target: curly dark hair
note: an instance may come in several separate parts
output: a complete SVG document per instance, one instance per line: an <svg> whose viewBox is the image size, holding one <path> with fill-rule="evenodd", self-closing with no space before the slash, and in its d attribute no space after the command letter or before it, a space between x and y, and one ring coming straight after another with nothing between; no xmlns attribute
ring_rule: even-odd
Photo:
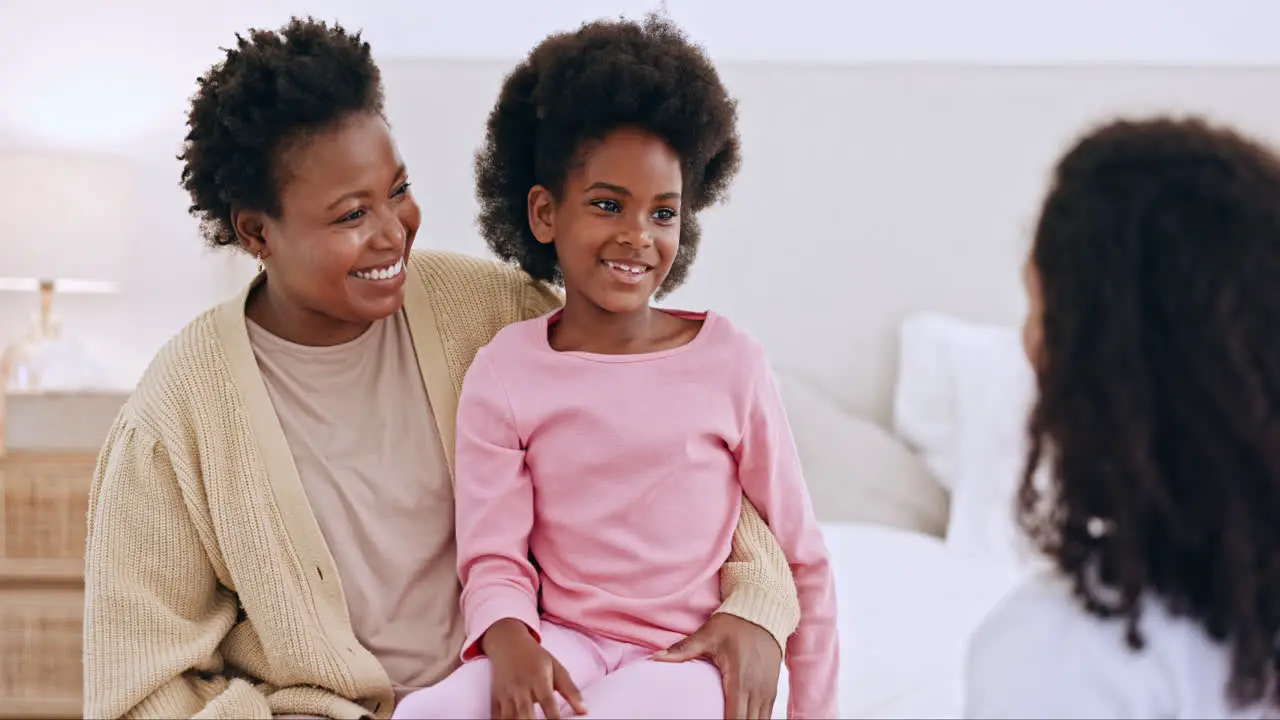
<svg viewBox="0 0 1280 720"><path fill-rule="evenodd" d="M1241 706L1261 702L1279 705L1280 623L1280 162L1270 149L1240 134L1194 117L1109 122L1084 137L1059 161L1038 223L1031 259L1041 285L1043 353L1037 367L1039 398L1029 421L1030 447L1017 503L1020 525L1073 582L1075 595L1092 615L1126 620L1126 643L1136 651L1144 645L1139 619L1143 598L1160 600L1173 614L1193 620L1230 650L1231 672L1227 698Z"/></svg>
<svg viewBox="0 0 1280 720"><path fill-rule="evenodd" d="M383 114L383 90L379 70L372 58L369 43L338 25L296 17L278 31L250 29L247 38L238 34L236 47L225 50L226 58L197 80L199 88L192 99L188 119L189 131L179 158L184 164L180 181L193 200L188 212L200 219L202 235L214 247L239 244L231 222L232 209L250 209L279 214L279 189L284 178L280 157L297 142L317 132L329 129L357 112Z"/></svg>
<svg viewBox="0 0 1280 720"><path fill-rule="evenodd" d="M664 139L681 158L684 202L679 252L659 292L664 295L684 282L701 238L695 213L723 199L740 163L736 106L707 55L668 20L652 13L642 23L624 20L589 22L576 31L546 37L505 80L498 100L489 117L485 143L475 158L480 230L493 251L504 260L517 264L534 278L558 284L563 282L554 246L538 243L528 224L528 192L538 184L559 195L565 179L579 161L585 144L624 126L639 127Z"/></svg>

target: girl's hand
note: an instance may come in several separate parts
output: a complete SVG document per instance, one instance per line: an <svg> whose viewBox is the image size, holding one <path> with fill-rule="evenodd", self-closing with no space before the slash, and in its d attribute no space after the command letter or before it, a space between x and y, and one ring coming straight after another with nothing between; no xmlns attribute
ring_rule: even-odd
<svg viewBox="0 0 1280 720"><path fill-rule="evenodd" d="M541 706L545 720L560 720L558 693L567 701L576 714L586 714L580 692L562 665L535 640L528 627L518 620L508 618L497 622L487 630L481 640L481 649L490 660L493 670L491 701L491 717L518 720L534 720L534 705Z"/></svg>
<svg viewBox="0 0 1280 720"><path fill-rule="evenodd" d="M655 660L666 662L683 662L698 658L706 658L720 670L725 692L725 719L769 720L772 716L779 680L783 653L776 640L764 629L748 621L732 615L716 613L700 628L688 637L654 656Z"/></svg>

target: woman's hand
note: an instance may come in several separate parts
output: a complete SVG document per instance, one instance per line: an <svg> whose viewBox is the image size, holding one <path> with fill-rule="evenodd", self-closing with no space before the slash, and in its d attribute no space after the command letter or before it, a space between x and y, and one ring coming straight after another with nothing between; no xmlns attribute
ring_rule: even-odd
<svg viewBox="0 0 1280 720"><path fill-rule="evenodd" d="M708 659L720 670L725 692L725 719L769 720L772 716L782 660L782 651L774 637L764 629L748 621L732 615L717 613L690 636L654 656L655 660L666 662L682 662L698 658Z"/></svg>
<svg viewBox="0 0 1280 720"><path fill-rule="evenodd" d="M481 649L490 660L493 670L491 705L491 717L518 720L534 720L534 705L540 705L546 720L560 720L558 693L567 701L576 714L586 714L580 692L562 665L537 642L527 626L519 620L508 618L497 622L487 630L481 640Z"/></svg>

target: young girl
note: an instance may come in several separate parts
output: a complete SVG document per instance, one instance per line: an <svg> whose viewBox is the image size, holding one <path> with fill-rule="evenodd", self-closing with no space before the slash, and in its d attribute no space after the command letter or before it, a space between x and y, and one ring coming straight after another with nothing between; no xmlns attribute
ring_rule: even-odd
<svg viewBox="0 0 1280 720"><path fill-rule="evenodd" d="M458 411L457 526L467 664L437 686L412 695L396 710L399 717L531 717L536 708L549 717L586 712L592 717L723 718L725 689L735 682L706 661L664 662L656 654L706 621L720 604L718 569L726 557L744 493L769 523L792 567L803 614L788 644L791 717L835 718L837 658L833 575L763 348L720 315L651 308L650 299L678 287L694 259L699 237L695 214L721 198L739 164L735 106L708 59L668 22L652 17L643 23L601 22L546 39L506 81L477 162L482 229L494 250L536 278L564 284L565 308L506 328L479 352L466 378ZM771 717L771 697L738 712L753 719Z"/></svg>
<svg viewBox="0 0 1280 720"><path fill-rule="evenodd" d="M1280 716L1280 688L1276 683L1280 630L1280 163L1270 150L1240 135L1193 120L1161 120L1110 123L1086 137L1060 161L1038 227L1026 274L1031 311L1025 330L1027 353L1038 373L1039 398L1030 423L1031 446L1018 511L1023 525L1057 568L1015 592L991 615L971 645L966 715L975 718L1215 718ZM1036 477L1043 464L1048 483Z"/></svg>

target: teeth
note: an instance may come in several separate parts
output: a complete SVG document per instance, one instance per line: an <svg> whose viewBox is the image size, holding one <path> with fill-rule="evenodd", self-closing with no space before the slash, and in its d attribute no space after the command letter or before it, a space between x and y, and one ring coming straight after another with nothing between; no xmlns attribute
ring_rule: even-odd
<svg viewBox="0 0 1280 720"><path fill-rule="evenodd" d="M612 268L622 271L637 275L647 272L648 268L643 266L635 266L627 264L623 264L612 261L605 261L606 265Z"/></svg>
<svg viewBox="0 0 1280 720"><path fill-rule="evenodd" d="M396 263L389 267L364 271L357 271L352 274L359 278L369 280L383 280L393 278L397 276L403 271L404 267L403 259L399 259Z"/></svg>

